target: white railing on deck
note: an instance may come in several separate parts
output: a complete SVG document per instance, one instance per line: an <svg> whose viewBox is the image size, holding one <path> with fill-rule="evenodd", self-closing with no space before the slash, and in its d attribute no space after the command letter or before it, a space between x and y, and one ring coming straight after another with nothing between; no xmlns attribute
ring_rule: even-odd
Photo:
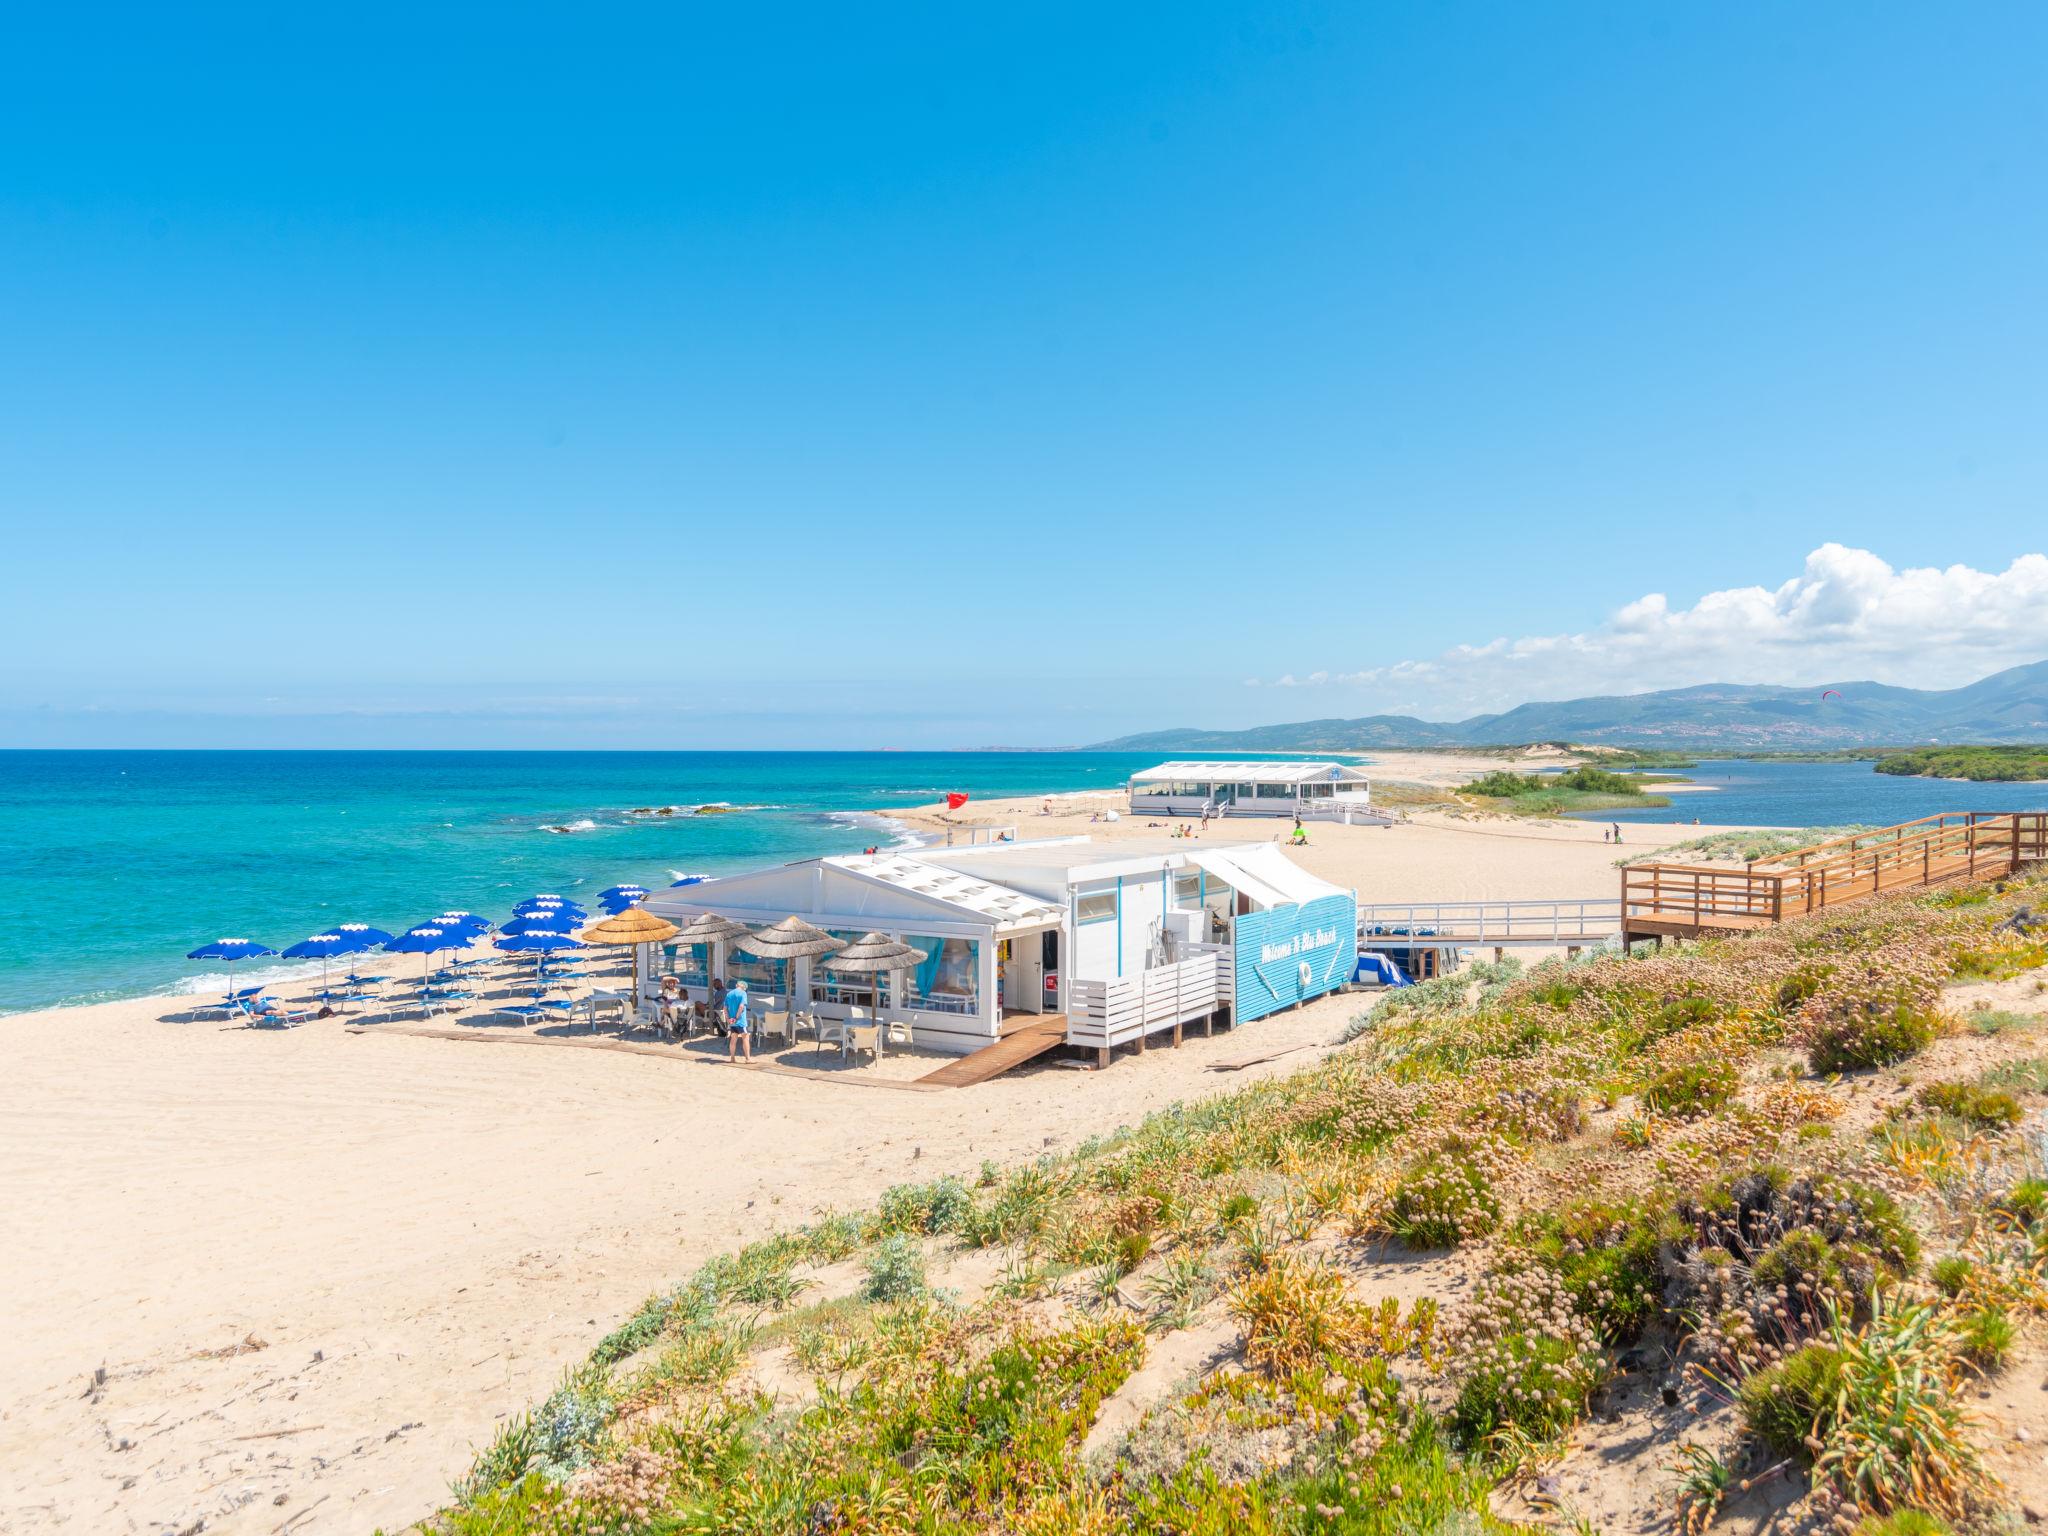
<svg viewBox="0 0 2048 1536"><path fill-rule="evenodd" d="M1067 1044L1092 1048L1115 1047L1214 1013L1229 1000L1229 955L1219 946L1184 946L1185 957L1174 963L1113 980L1075 980L1069 984Z"/></svg>

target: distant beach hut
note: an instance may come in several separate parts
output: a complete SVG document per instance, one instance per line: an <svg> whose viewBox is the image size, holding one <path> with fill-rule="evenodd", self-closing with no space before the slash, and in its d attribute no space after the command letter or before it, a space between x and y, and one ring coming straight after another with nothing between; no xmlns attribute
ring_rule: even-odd
<svg viewBox="0 0 2048 1536"><path fill-rule="evenodd" d="M233 966L241 960L277 955L278 951L257 941L236 937L223 937L202 945L187 953L186 958L194 960L217 960L228 964L230 976L227 1001L232 1004L234 991L233 980Z"/></svg>
<svg viewBox="0 0 2048 1536"><path fill-rule="evenodd" d="M923 963L928 957L927 953L882 933L870 931L823 962L826 969L838 974L870 976L876 983L875 1019L878 1026L883 1024L883 998L880 983L884 976L891 978L890 994L900 1008L900 984L895 978ZM877 1055L881 1053L884 1029L877 1028Z"/></svg>
<svg viewBox="0 0 2048 1536"><path fill-rule="evenodd" d="M810 988L810 962L816 958L845 950L848 944L793 914L766 928L737 939L736 948L758 957L783 961L791 965L789 992L791 1011L799 1011L797 998L808 1008Z"/></svg>
<svg viewBox="0 0 2048 1536"><path fill-rule="evenodd" d="M640 962L639 950L642 946L662 942L677 936L680 930L673 923L649 913L634 908L598 922L582 932L581 939L587 945L612 947L631 946L635 949L633 968L634 989L637 1002L645 967Z"/></svg>

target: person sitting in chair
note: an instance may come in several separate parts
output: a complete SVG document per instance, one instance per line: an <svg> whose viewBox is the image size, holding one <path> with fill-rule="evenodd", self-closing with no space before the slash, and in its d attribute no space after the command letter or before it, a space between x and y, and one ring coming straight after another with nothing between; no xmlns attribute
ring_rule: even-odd
<svg viewBox="0 0 2048 1536"><path fill-rule="evenodd" d="M660 991L657 1000L657 1021L661 1027L680 1033L687 1027L688 1005L682 994L679 980L673 975L666 975L661 980Z"/></svg>

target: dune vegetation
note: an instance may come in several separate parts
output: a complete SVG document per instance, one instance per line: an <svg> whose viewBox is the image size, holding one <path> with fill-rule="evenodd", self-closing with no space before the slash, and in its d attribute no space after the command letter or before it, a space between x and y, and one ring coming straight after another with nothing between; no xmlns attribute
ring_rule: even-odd
<svg viewBox="0 0 2048 1536"><path fill-rule="evenodd" d="M1883 755L1875 765L1875 771L1883 774L1992 782L2048 782L2048 745L1977 745L1922 748Z"/></svg>
<svg viewBox="0 0 2048 1536"><path fill-rule="evenodd" d="M1998 1482L1972 1388L2039 1358L2036 1321L2048 1307L2048 1187L2013 1122L2043 1103L2048 923L2030 915L2048 882L2036 879L1885 898L1752 935L1643 956L1491 967L1452 983L1388 994L1313 1068L1166 1112L1067 1155L889 1190L873 1210L833 1215L717 1259L628 1318L547 1400L508 1425L424 1528L438 1536L713 1533L1369 1533L1743 1528L1956 1533L1993 1529L2018 1495ZM1970 1029L1967 985L2003 987L1996 1028Z"/></svg>
<svg viewBox="0 0 2048 1536"><path fill-rule="evenodd" d="M1553 816L1612 809L1656 808L1671 804L1668 797L1645 792L1645 786L1657 783L1657 777L1617 773L1600 767L1580 766L1556 773L1519 774L1506 770L1493 770L1460 787L1457 795L1483 808L1521 816Z"/></svg>

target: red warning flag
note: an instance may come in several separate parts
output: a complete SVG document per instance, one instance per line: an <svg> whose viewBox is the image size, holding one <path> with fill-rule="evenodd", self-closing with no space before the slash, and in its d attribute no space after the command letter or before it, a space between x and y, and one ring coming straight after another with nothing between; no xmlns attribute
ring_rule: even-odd
<svg viewBox="0 0 2048 1536"><path fill-rule="evenodd" d="M966 792L950 792L945 795L947 810L957 810L967 803L970 797Z"/></svg>

